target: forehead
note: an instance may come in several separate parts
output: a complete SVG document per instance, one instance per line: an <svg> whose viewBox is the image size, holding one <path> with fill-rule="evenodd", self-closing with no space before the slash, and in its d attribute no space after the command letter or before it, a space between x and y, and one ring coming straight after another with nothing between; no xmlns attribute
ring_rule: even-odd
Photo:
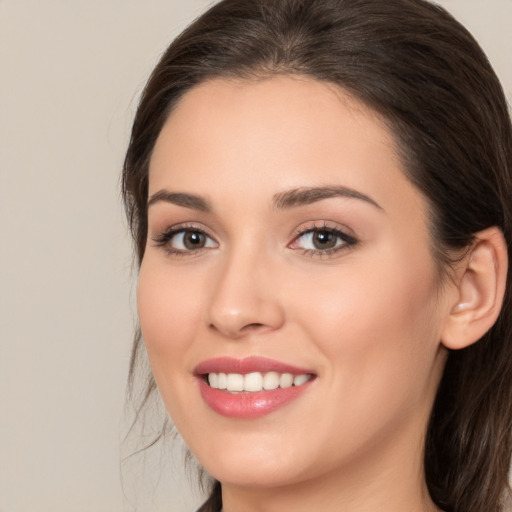
<svg viewBox="0 0 512 512"><path fill-rule="evenodd" d="M249 81L216 79L202 84L185 94L169 117L156 143L150 164L150 196L162 188L200 194L221 201L234 193L245 201L270 196L292 187L340 185L352 188L381 202L392 204L398 199L403 202L401 210L424 205L420 194L404 175L393 136L380 116L335 85L303 77L281 76Z"/></svg>

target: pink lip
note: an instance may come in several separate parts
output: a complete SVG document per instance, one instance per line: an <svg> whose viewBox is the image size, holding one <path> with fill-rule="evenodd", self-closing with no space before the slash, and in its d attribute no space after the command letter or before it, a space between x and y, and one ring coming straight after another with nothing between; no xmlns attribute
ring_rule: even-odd
<svg viewBox="0 0 512 512"><path fill-rule="evenodd" d="M251 419L261 417L274 411L294 400L304 393L315 379L313 378L303 385L258 392L248 392L232 393L222 390L211 388L205 380L205 374L212 373L237 373L244 374L254 372L264 372L274 371L281 373L291 373L295 375L304 374L313 374L310 370L299 368L265 358L252 357L244 359L219 358L201 362L194 371L198 379L201 396L209 407L218 414L232 418Z"/></svg>
<svg viewBox="0 0 512 512"><path fill-rule="evenodd" d="M242 359L237 359L226 357L221 357L201 362L194 370L195 375L203 375L209 373L234 373L245 374L253 372L261 372L263 373L273 371L280 373L290 373L294 375L305 374L310 374L315 373L310 370L293 366L277 361L261 357L250 357Z"/></svg>

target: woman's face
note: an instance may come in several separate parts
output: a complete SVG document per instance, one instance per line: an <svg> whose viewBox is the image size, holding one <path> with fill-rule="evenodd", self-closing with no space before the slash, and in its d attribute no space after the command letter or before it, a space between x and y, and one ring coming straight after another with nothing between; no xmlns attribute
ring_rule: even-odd
<svg viewBox="0 0 512 512"><path fill-rule="evenodd" d="M256 81L212 80L187 93L170 116L159 137L151 159L148 216L149 234L138 285L138 305L141 325L154 376L171 417L185 441L208 472L227 485L276 486L343 476L355 486L359 477L386 474L400 478L421 466L424 430L446 356L439 343L450 302L450 286L440 288L431 254L425 200L403 175L392 137L378 116L334 86L305 78L280 77Z"/></svg>

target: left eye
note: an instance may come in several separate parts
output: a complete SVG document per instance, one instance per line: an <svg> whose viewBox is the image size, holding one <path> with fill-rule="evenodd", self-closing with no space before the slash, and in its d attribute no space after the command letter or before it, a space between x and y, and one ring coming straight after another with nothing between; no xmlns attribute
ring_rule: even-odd
<svg viewBox="0 0 512 512"><path fill-rule="evenodd" d="M168 244L172 249L179 251L191 251L216 246L215 242L202 231L192 230L182 230L174 233L169 239Z"/></svg>
<svg viewBox="0 0 512 512"><path fill-rule="evenodd" d="M327 251L339 248L343 246L352 244L353 240L345 234L337 230L325 228L309 230L297 237L293 244L293 248L298 248L310 251Z"/></svg>

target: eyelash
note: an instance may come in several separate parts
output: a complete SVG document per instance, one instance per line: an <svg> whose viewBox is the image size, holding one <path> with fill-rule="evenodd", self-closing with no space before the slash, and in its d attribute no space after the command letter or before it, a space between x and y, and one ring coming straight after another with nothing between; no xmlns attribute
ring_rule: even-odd
<svg viewBox="0 0 512 512"><path fill-rule="evenodd" d="M195 233L202 235L208 239L218 243L202 229L194 225L182 225L170 227L161 233L161 234L153 239L155 246L160 247L165 250L167 254L177 257L196 256L200 254L205 250L209 249L209 247L205 247L189 250L175 249L170 244L171 240L178 234Z"/></svg>
<svg viewBox="0 0 512 512"><path fill-rule="evenodd" d="M358 240L354 237L348 234L337 227L329 226L325 221L320 225L314 225L305 229L302 228L298 229L292 241L288 246L289 248L299 240L313 233L327 233L333 236L338 240L335 246L327 249L302 249L302 254L304 255L322 257L328 257L349 249L357 244ZM343 242L338 245L338 241Z"/></svg>
<svg viewBox="0 0 512 512"><path fill-rule="evenodd" d="M305 229L301 228L297 230L287 247L297 250L302 250L302 255L327 257L349 249L358 243L357 239L336 227L330 226L324 222L320 225L314 225ZM171 227L162 232L159 236L152 239L156 247L160 247L165 250L167 254L177 257L197 256L212 247L202 247L195 249L186 250L173 248L170 244L171 240L178 234L195 233L199 234L203 236L217 244L217 242L202 229L194 225L181 225ZM313 233L320 233L322 232L327 233L337 238L335 247L326 249L303 249L291 247L299 240ZM343 242L338 245L338 241Z"/></svg>

